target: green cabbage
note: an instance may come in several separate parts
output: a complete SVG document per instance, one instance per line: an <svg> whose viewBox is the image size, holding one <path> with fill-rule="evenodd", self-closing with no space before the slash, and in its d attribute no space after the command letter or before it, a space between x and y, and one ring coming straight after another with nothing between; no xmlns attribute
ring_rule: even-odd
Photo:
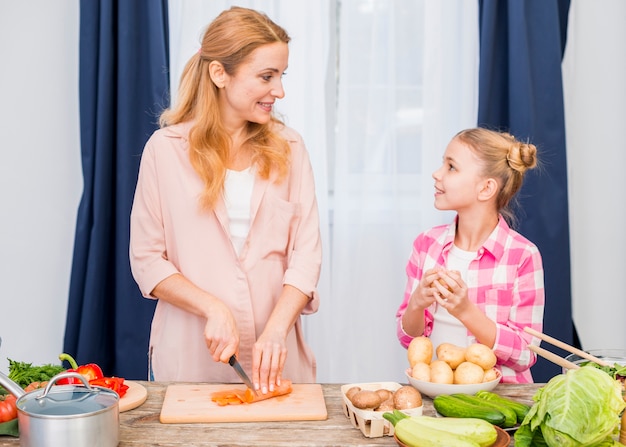
<svg viewBox="0 0 626 447"><path fill-rule="evenodd" d="M612 439L618 434L620 425L620 415L626 406L622 393L622 384L600 369L585 366L554 377L543 387L538 390L533 398L535 402L514 436L516 447L530 447L544 444L550 447L608 446L621 445Z"/></svg>

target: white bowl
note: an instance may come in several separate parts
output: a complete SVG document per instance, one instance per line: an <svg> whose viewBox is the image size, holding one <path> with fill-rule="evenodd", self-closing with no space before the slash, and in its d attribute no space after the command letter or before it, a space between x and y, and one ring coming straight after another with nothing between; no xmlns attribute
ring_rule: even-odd
<svg viewBox="0 0 626 447"><path fill-rule="evenodd" d="M421 381L413 378L410 373L410 370L406 370L405 373L410 384L423 394L431 398L435 397L438 395L447 395L456 393L473 394L481 390L491 391L500 383L502 376L498 371L498 378L492 381L475 384L444 384Z"/></svg>

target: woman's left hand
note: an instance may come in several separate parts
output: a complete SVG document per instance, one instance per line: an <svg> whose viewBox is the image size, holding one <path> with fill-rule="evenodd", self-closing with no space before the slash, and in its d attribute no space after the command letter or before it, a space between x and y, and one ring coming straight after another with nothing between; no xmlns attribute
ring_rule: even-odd
<svg viewBox="0 0 626 447"><path fill-rule="evenodd" d="M268 332L267 327L255 344L253 350L253 357L252 380L255 386L255 389L259 390L264 394L269 391L273 391L276 385L280 385L281 378L287 355L285 336L278 333Z"/></svg>

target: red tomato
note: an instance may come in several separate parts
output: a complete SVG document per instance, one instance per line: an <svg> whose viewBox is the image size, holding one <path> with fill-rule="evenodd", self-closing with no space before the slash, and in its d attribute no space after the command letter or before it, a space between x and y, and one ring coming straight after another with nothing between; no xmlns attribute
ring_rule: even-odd
<svg viewBox="0 0 626 447"><path fill-rule="evenodd" d="M17 417L16 400L15 396L10 394L5 396L0 396L0 423L7 422L16 418Z"/></svg>

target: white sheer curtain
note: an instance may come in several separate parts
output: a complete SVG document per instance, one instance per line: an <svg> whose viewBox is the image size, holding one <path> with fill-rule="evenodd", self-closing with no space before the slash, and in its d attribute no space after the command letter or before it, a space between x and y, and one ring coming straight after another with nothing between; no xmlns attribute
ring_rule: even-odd
<svg viewBox="0 0 626 447"><path fill-rule="evenodd" d="M476 125L476 103L478 27L476 2L427 0L423 1L342 1L339 16L339 74L337 136L335 151L333 224L331 254L331 297L324 302L323 316L331 322L332 331L323 333L327 347L319 361L319 378L340 382L388 380L407 381L403 371L407 368L406 351L396 339L395 312L402 298L405 282L405 267L415 235L435 224L450 221L451 215L434 210L432 171L439 166L444 149L452 135L462 128Z"/></svg>
<svg viewBox="0 0 626 447"><path fill-rule="evenodd" d="M277 106L287 123L303 134L315 169L325 256L320 287L322 301L319 313L304 318L306 335L318 359L318 382L405 381L406 353L396 339L394 314L402 298L405 279L404 269L415 235L430 226L451 220L451 215L434 210L431 172L439 165L444 148L453 134L462 128L474 126L476 119L478 25L477 2L426 0L404 1L372 0L323 0L312 2L295 2L288 0L226 1L170 0L171 68L172 83L176 87L184 62L197 50L202 30L220 11L235 4L262 10L291 33L289 72L285 79L286 97Z"/></svg>

